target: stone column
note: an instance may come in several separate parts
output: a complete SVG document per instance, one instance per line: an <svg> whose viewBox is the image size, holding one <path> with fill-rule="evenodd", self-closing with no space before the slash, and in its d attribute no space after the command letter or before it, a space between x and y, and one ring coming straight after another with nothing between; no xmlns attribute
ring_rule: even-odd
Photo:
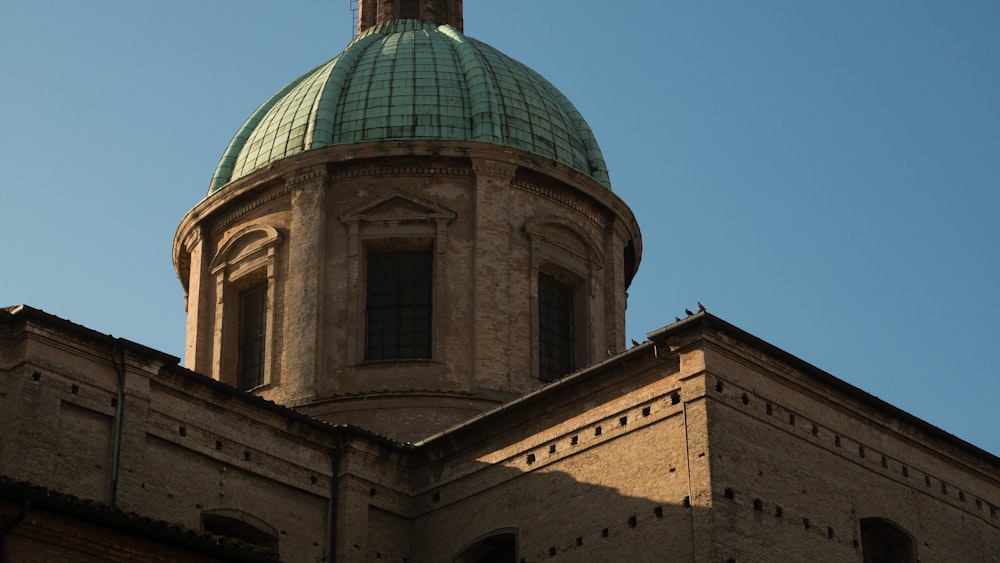
<svg viewBox="0 0 1000 563"><path fill-rule="evenodd" d="M291 190L291 222L288 248L289 252L286 303L286 317L282 339L283 359L280 375L285 393L282 401L290 405L310 399L314 395L322 353L321 336L323 305L326 218L325 193L328 182L328 174L324 167L318 166L285 179Z"/></svg>

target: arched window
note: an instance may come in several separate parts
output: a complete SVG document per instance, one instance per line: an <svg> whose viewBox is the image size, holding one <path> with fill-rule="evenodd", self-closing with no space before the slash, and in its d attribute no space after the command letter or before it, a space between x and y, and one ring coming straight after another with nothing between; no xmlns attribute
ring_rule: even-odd
<svg viewBox="0 0 1000 563"><path fill-rule="evenodd" d="M272 342L275 331L275 316L277 293L275 286L276 250L281 240L280 234L273 226L262 224L244 226L229 237L213 259L210 270L216 278L217 305L216 310L212 376L246 391L272 382Z"/></svg>
<svg viewBox="0 0 1000 563"><path fill-rule="evenodd" d="M277 530L252 515L241 511L230 509L218 509L202 513L202 528L207 532L240 540L247 543L265 548L276 555L278 554L278 539Z"/></svg>
<svg viewBox="0 0 1000 563"><path fill-rule="evenodd" d="M515 563L517 555L517 539L515 530L504 530L492 533L475 541L460 552L454 559L454 563Z"/></svg>
<svg viewBox="0 0 1000 563"><path fill-rule="evenodd" d="M537 217L525 224L524 229L531 243L532 326L534 344L533 349L533 375L542 381L552 381L590 364L597 359L590 348L592 334L590 333L591 311L598 305L591 294L591 281L603 265L603 255L598 244L570 222L558 217Z"/></svg>
<svg viewBox="0 0 1000 563"><path fill-rule="evenodd" d="M915 545L912 538L901 528L887 520L879 518L862 518L860 523L864 563L916 563Z"/></svg>

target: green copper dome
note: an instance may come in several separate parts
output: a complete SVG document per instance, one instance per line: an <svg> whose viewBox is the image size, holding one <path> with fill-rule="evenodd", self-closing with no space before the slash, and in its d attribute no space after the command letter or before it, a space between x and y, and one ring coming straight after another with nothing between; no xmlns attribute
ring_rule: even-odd
<svg viewBox="0 0 1000 563"><path fill-rule="evenodd" d="M260 106L242 126L223 155L209 188L210 195L232 181L280 159L309 150L336 145L385 140L431 139L480 141L516 148L566 164L610 188L608 173L600 149L588 125L569 100L539 74L484 43L463 35L455 27L416 20L397 20L377 25L359 34L341 54L290 83Z"/></svg>

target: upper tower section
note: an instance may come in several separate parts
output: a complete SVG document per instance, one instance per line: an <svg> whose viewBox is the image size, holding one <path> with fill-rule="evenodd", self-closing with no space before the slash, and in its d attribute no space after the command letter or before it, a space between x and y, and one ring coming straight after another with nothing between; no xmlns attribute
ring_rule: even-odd
<svg viewBox="0 0 1000 563"><path fill-rule="evenodd" d="M237 179L278 160L310 150L339 145L381 141L422 140L476 141L515 148L567 165L610 189L607 167L591 129L571 102L557 89L537 73L486 44L466 36L454 24L455 17L443 17L444 24L431 19L436 5L460 6L461 2L401 1L380 0L363 3L361 31L341 54L292 81L262 104L240 128L221 159L208 190L210 194ZM394 19L391 14L405 14L419 11L422 19ZM377 20L369 16L370 5L379 7Z"/></svg>
<svg viewBox="0 0 1000 563"><path fill-rule="evenodd" d="M463 0L360 0L358 8L358 32L362 33L369 29L385 23L400 19L408 19L419 20L439 24L448 25L462 32L464 27L463 16Z"/></svg>
<svg viewBox="0 0 1000 563"><path fill-rule="evenodd" d="M625 349L626 292L641 259L641 236L632 211L611 189L605 164L591 130L571 103L544 78L493 48L462 34L461 1L362 0L358 36L337 56L281 88L249 117L229 144L213 177L209 193L181 221L174 242L174 263L185 290L187 314L186 367L332 423L351 423L405 442L422 439Z"/></svg>

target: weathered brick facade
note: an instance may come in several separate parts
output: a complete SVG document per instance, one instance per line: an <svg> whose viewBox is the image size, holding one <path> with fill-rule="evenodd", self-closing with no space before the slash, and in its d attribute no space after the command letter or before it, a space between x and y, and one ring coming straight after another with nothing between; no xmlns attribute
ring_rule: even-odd
<svg viewBox="0 0 1000 563"><path fill-rule="evenodd" d="M648 335L648 341L625 348L626 291L643 255L639 228L629 207L611 192L606 167L591 131L567 99L530 69L463 35L461 0L360 0L358 38L338 57L292 83L257 109L226 150L206 197L183 218L174 240L174 264L188 296L185 361L129 341L105 335L27 306L0 309L0 561L233 561L455 563L678 561L709 563L791 561L1000 562L1000 459L893 407L701 310ZM415 260L398 271L376 265L405 255ZM371 296L400 298L386 307ZM380 306L399 316L385 323Z"/></svg>
<svg viewBox="0 0 1000 563"><path fill-rule="evenodd" d="M247 285L241 280L270 280L267 376L254 393L334 423L351 422L402 441L416 441L539 387L537 348L537 277L548 269L566 273L580 288L576 367L593 364L624 348L626 287L636 267L641 247L638 227L629 208L609 190L568 167L508 148L466 142L414 141L319 149L288 159L235 181L191 210L178 228L174 259L189 296L186 367L236 385L233 295ZM434 279L432 352L428 358L401 362L373 362L365 360L365 265L368 252L416 246L433 252ZM626 266L627 249L634 253Z"/></svg>
<svg viewBox="0 0 1000 563"><path fill-rule="evenodd" d="M709 315L699 314L650 335L651 341L424 441L404 446L355 427L328 425L180 368L173 358L24 307L5 311L0 326L0 453L0 475L76 496L76 502L108 505L114 468L116 368L125 375L115 508L190 530L203 530L204 515L225 510L274 533L281 561L395 561L451 561L471 545L498 532L515 537L517 560L612 561L622 560L763 561L786 560L863 561L860 520L875 516L895 523L914 537L918 561L1000 561L1000 460L898 410ZM5 499L1 516L10 560L60 560L14 555L35 552L39 541L74 562L90 552L95 560L241 560L232 553L179 555L169 537L143 537L127 527L95 527L79 517L28 506L23 523L9 526L21 508L18 498ZM149 559L101 553L103 543L123 543Z"/></svg>

